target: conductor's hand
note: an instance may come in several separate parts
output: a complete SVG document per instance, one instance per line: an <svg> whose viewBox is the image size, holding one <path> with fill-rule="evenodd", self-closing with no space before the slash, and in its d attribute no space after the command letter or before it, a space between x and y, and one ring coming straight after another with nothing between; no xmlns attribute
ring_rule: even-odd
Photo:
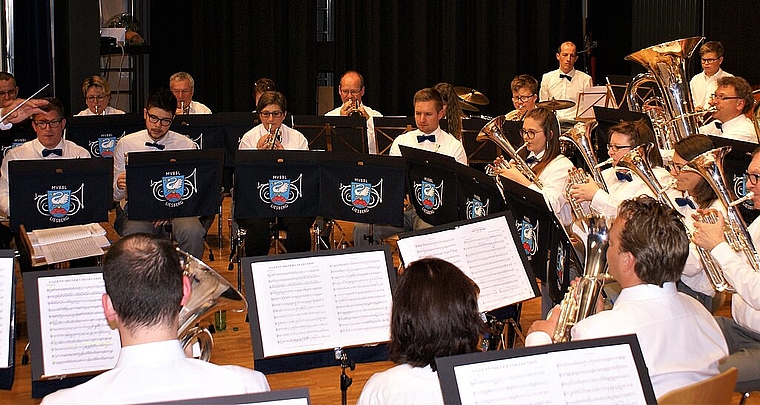
<svg viewBox="0 0 760 405"><path fill-rule="evenodd" d="M49 104L48 100L36 99L29 99L26 103L3 120L3 122L16 124L24 121L31 116L40 113L44 113L41 109ZM16 98L9 106L2 109L2 114L6 113L25 101L24 99Z"/></svg>
<svg viewBox="0 0 760 405"><path fill-rule="evenodd" d="M692 239L695 244L709 251L722 242L726 241L724 233L725 219L721 211L713 210L702 210L698 210L698 214L702 214L710 211L717 214L717 220L714 224L699 222L698 219L698 215L693 215L695 231L693 232Z"/></svg>

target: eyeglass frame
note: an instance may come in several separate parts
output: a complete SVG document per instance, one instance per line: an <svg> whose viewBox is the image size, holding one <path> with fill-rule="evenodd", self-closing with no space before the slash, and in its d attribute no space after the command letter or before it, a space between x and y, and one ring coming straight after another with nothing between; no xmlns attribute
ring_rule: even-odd
<svg viewBox="0 0 760 405"><path fill-rule="evenodd" d="M760 180L760 174L744 172L744 177L746 178L747 182L753 186L756 186Z"/></svg>
<svg viewBox="0 0 760 405"><path fill-rule="evenodd" d="M607 146L607 150L610 151L614 150L616 152L622 149L631 149L635 147L634 145L622 145L608 144Z"/></svg>
<svg viewBox="0 0 760 405"><path fill-rule="evenodd" d="M707 64L711 64L716 62L721 58L701 58L701 62Z"/></svg>
<svg viewBox="0 0 760 405"><path fill-rule="evenodd" d="M710 95L710 99L719 101L735 99L743 99L743 97L737 96L723 96L713 93Z"/></svg>
<svg viewBox="0 0 760 405"><path fill-rule="evenodd" d="M0 91L0 98L4 98L7 96L16 96L13 94L17 94L18 89L17 88L13 88L13 89L5 91Z"/></svg>
<svg viewBox="0 0 760 405"><path fill-rule="evenodd" d="M102 101L111 96L109 95L99 95L95 96L86 96L84 100L92 102L97 101Z"/></svg>
<svg viewBox="0 0 760 405"><path fill-rule="evenodd" d="M514 102L523 102L523 103L529 100L535 96L537 95L534 92L533 94L525 96L520 96L514 97L513 95L512 100Z"/></svg>
<svg viewBox="0 0 760 405"><path fill-rule="evenodd" d="M171 119L167 118L161 118L155 115L148 113L146 113L149 121L154 124L159 123L159 121L161 126L170 126L174 118L173 116Z"/></svg>
<svg viewBox="0 0 760 405"><path fill-rule="evenodd" d="M362 91L362 89L358 90L347 89L339 88L339 92L345 96L349 96L350 95L354 96L359 95Z"/></svg>
<svg viewBox="0 0 760 405"><path fill-rule="evenodd" d="M545 132L544 130L538 131L519 129L519 134L523 137L529 140L531 140L535 138L536 134Z"/></svg>
<svg viewBox="0 0 760 405"><path fill-rule="evenodd" d="M263 111L258 113L260 117L265 118L269 117L278 118L282 117L285 115L285 111L273 111L271 112L267 111Z"/></svg>
<svg viewBox="0 0 760 405"><path fill-rule="evenodd" d="M49 125L50 127L51 128L57 128L61 125L64 120L64 118L59 118L61 119L46 121L32 121L34 125L40 128L41 129L46 129Z"/></svg>
<svg viewBox="0 0 760 405"><path fill-rule="evenodd" d="M682 173L683 172L689 172L697 174L699 174L699 172L695 169L690 166L686 163L680 165L675 163L671 163L669 166L674 175L678 175Z"/></svg>

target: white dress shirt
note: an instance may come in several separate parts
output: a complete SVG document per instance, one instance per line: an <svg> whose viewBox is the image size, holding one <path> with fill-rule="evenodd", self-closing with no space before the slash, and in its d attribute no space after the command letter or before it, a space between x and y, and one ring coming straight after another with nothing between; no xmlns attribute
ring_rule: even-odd
<svg viewBox="0 0 760 405"><path fill-rule="evenodd" d="M112 115L125 114L125 112L123 111L110 106L106 106L105 112L101 112L101 113L97 115ZM78 116L96 116L95 112L93 112L88 108L86 108L75 115Z"/></svg>
<svg viewBox="0 0 760 405"><path fill-rule="evenodd" d="M743 114L741 114L721 124L720 130L717 126L718 121L711 122L706 125L699 128L699 133L718 136L735 140L753 143L758 143L758 138L754 124L748 117Z"/></svg>
<svg viewBox="0 0 760 405"><path fill-rule="evenodd" d="M467 165L467 157L461 142L439 127L431 133L435 135L435 142L431 142L427 140L420 143L417 138L418 135L426 135L418 129L399 135L394 141L390 150L390 156L401 156L400 145L401 145L443 154L455 158L457 162Z"/></svg>
<svg viewBox="0 0 760 405"><path fill-rule="evenodd" d="M693 290L711 297L715 295L715 291L711 284L707 275L704 270L696 245L690 241L689 255L686 264L682 273L681 281ZM690 232L694 233L694 220L692 217L697 211L686 205L682 207L677 207L680 213L684 215L683 220ZM725 218L726 213L721 202L717 199L706 209L713 209L722 212Z"/></svg>
<svg viewBox="0 0 760 405"><path fill-rule="evenodd" d="M370 117L367 120L367 129L368 151L369 154L377 154L377 149L376 134L375 136L373 117L382 117L383 115L379 112L367 106L362 103L361 105ZM326 113L325 116L340 116L340 113L342 106L340 106Z"/></svg>
<svg viewBox="0 0 760 405"><path fill-rule="evenodd" d="M573 217L572 210L566 199L565 188L569 177L568 170L574 168L572 162L566 157L560 154L545 166L543 170L538 177L544 187L539 190L538 186L532 183L529 188L542 193L549 206L561 221L562 225L567 226L573 222ZM545 152L544 150L538 154L537 158L542 158ZM536 155L531 152L526 159ZM528 165L532 168L538 163Z"/></svg>
<svg viewBox="0 0 760 405"><path fill-rule="evenodd" d="M290 128L283 123L280 128L281 143L285 150L309 150L308 142L304 135L300 131ZM265 136L269 133L263 124L259 124L244 134L239 145L238 149L257 149L257 144L261 137Z"/></svg>
<svg viewBox="0 0 760 405"><path fill-rule="evenodd" d="M212 114L212 111L207 106L202 103L192 100L188 109L188 114Z"/></svg>
<svg viewBox="0 0 760 405"><path fill-rule="evenodd" d="M745 328L760 334L760 273L754 271L747 261L743 252L735 252L727 242L723 242L710 251L723 270L726 280L733 286L737 293L732 295L732 316L735 322ZM749 225L748 230L756 247L760 245L760 216Z"/></svg>
<svg viewBox="0 0 760 405"><path fill-rule="evenodd" d="M587 74L581 71L574 69L567 73L573 79L569 81L565 78L560 77L560 74L566 74L559 69L543 74L540 87L539 96L540 101L547 101L553 98L557 100L569 100L578 103L578 93L587 88L593 86L592 78ZM576 106L556 111L557 117L562 121L569 121L575 119Z"/></svg>
<svg viewBox="0 0 760 405"><path fill-rule="evenodd" d="M0 170L0 209L6 216L10 216L9 185L9 178L8 163L13 160L55 159L66 158L91 158L90 153L85 149L68 140L62 139L60 143L55 147L50 149L62 149L62 156L51 154L46 157L42 157L42 151L46 148L40 143L38 139L34 139L11 149L4 158Z"/></svg>
<svg viewBox="0 0 760 405"><path fill-rule="evenodd" d="M573 341L631 334L637 335L655 394L658 398L668 392L719 374L718 361L728 355L728 348L722 332L711 314L696 300L676 290L675 283L669 282L660 287L650 284L642 284L623 289L611 310L603 311L578 322L571 330L571 337ZM551 343L551 338L545 332L532 332L526 341L526 347Z"/></svg>
<svg viewBox="0 0 760 405"><path fill-rule="evenodd" d="M41 403L48 405L53 404L128 404L233 395L269 391L269 387L266 377L260 372L237 366L221 366L195 359L187 358L177 339L125 347L121 349L119 360L114 368L84 383L72 388L60 390L45 397Z"/></svg>
<svg viewBox="0 0 760 405"><path fill-rule="evenodd" d="M154 143L147 130L143 130L126 135L118 141L114 149L113 159L114 165L114 172L113 197L115 202L124 199L127 190L122 190L117 187L118 176L125 171L125 153L129 153L151 151L158 151L159 149L146 145L146 143ZM163 150L180 150L197 149L196 144L186 136L173 131L168 131L163 138L155 142L165 147Z"/></svg>
<svg viewBox="0 0 760 405"><path fill-rule="evenodd" d="M437 372L432 371L430 366L422 367L413 367L407 364L400 364L390 369L372 375L365 385L358 400L356 405L385 405L389 404L400 405L444 405Z"/></svg>
<svg viewBox="0 0 760 405"><path fill-rule="evenodd" d="M719 68L715 75L711 77L706 76L703 71L693 77L690 81L690 88L692 95L693 103L695 108L701 107L704 109L710 109L710 97L717 89L717 82L719 78L726 77L732 77L735 76Z"/></svg>
<svg viewBox="0 0 760 405"><path fill-rule="evenodd" d="M625 200L645 195L656 198L654 194L644 181L633 172L629 172L633 181L619 180L616 173L617 170L626 170L619 168L617 169L613 167L602 170L602 176L609 191L607 192L600 188L593 196L590 206L594 211L602 215L612 218L616 217L619 205ZM672 176L663 167L654 167L652 170L661 186L664 188L672 182ZM672 189L666 192L672 197L675 197L678 193Z"/></svg>

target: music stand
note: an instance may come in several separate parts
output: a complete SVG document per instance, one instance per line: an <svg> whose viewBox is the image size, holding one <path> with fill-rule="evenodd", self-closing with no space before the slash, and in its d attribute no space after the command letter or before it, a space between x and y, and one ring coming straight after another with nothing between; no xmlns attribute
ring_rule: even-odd
<svg viewBox="0 0 760 405"><path fill-rule="evenodd" d="M334 348L344 348L356 362L387 360L387 346L375 344L386 342L390 335L391 292L395 289L396 273L388 244L367 247L297 253L273 256L244 257L243 261L246 295L249 299L250 326L255 368L264 373L295 371L328 366L336 363Z"/></svg>
<svg viewBox="0 0 760 405"><path fill-rule="evenodd" d="M280 390L256 393L252 393L236 395L198 398L172 401L153 402L145 403L145 405L196 405L200 403L223 405L254 404L283 405L310 405L309 388L296 388L294 389Z"/></svg>
<svg viewBox="0 0 760 405"><path fill-rule="evenodd" d="M657 403L640 345L635 335L620 336L501 351L491 351L436 358L437 369L444 402L453 405L476 403L480 400L495 403L616 403L653 404ZM573 375L572 382L565 383L566 379L560 375Z"/></svg>
<svg viewBox="0 0 760 405"><path fill-rule="evenodd" d="M614 102L617 107L624 110L628 110L627 101L629 86L633 78L632 76L624 75L607 75L606 79L608 88L610 89L614 98Z"/></svg>
<svg viewBox="0 0 760 405"><path fill-rule="evenodd" d="M606 147L609 141L608 132L609 128L623 121L637 121L643 118L652 131L653 127L650 119L646 114L627 110L594 106L594 115L598 124L592 136L592 143L597 154L598 161L602 162L608 159L609 155Z"/></svg>
<svg viewBox="0 0 760 405"><path fill-rule="evenodd" d="M132 114L121 114L102 116L74 116L66 119L66 131L65 138L88 150L93 157L100 158L112 158L114 148L119 139L126 135L145 128L145 120L142 113L134 113Z"/></svg>
<svg viewBox="0 0 760 405"><path fill-rule="evenodd" d="M16 307L15 278L14 274L15 254L14 250L0 250L0 389L6 390L10 390L14 382L15 364L15 333L16 335L15 317Z"/></svg>
<svg viewBox="0 0 760 405"><path fill-rule="evenodd" d="M222 172L223 150L219 149L199 150L172 150L129 153L126 167L127 189L129 193L129 220L151 221L216 214L218 210L220 194L216 191L220 190Z"/></svg>
<svg viewBox="0 0 760 405"><path fill-rule="evenodd" d="M24 224L27 231L39 229L108 221L108 212L112 206L112 161L102 159L40 159L38 160L14 160L9 163L9 194L11 211L10 226L12 231L17 231L20 224Z"/></svg>
<svg viewBox="0 0 760 405"><path fill-rule="evenodd" d="M60 269L23 273L24 292L27 309L32 380L32 397L39 398L63 388L69 388L87 381L95 375L115 366L121 349L118 329L111 329L102 311L101 297L105 290L101 267L84 267L71 269ZM92 345L92 341L100 341L100 345Z"/></svg>
<svg viewBox="0 0 760 405"><path fill-rule="evenodd" d="M233 176L236 156L240 142L244 134L259 124L261 124L258 115L250 112L229 112L225 113L217 113L213 114L222 123L225 151L224 165L223 184L225 190L231 190L233 186Z"/></svg>
<svg viewBox="0 0 760 405"><path fill-rule="evenodd" d="M742 197L748 192L746 186L746 178L745 174L748 166L752 159L751 155L757 144L745 142L723 137L708 135L717 147L730 146L731 150L725 157L723 162L724 174L727 182L726 186L730 188L736 198ZM748 225L751 222L760 215L760 211L753 207L752 200L748 200L738 206L740 210L742 217Z"/></svg>
<svg viewBox="0 0 760 405"><path fill-rule="evenodd" d="M608 86L593 86L588 88L587 88L578 93L578 97L576 105L576 120L587 120L595 118L593 107L597 106L602 107L607 107L618 108L614 103L614 97Z"/></svg>
<svg viewBox="0 0 760 405"><path fill-rule="evenodd" d="M386 116L384 117L373 117L377 146L378 155L387 155L389 152L395 138L404 133L414 130L416 126L416 123L414 117L392 117Z"/></svg>
<svg viewBox="0 0 760 405"><path fill-rule="evenodd" d="M330 152L347 152L357 154L366 154L368 149L367 130L367 121L362 117L340 116L309 116L302 115L291 117L294 129L302 132L307 139L311 150L322 150Z"/></svg>
<svg viewBox="0 0 760 405"><path fill-rule="evenodd" d="M468 165L479 164L487 164L492 162L500 153L496 145L492 142L478 142L476 139L482 128L491 120L481 116L475 117L470 117L462 118L462 139L460 140L465 150L467 157ZM444 119L440 121L441 129L450 133L448 127L448 121Z"/></svg>

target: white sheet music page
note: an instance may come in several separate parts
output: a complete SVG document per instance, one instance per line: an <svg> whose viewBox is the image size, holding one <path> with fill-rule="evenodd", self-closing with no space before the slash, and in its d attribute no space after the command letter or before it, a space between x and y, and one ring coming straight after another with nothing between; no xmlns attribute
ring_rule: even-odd
<svg viewBox="0 0 760 405"><path fill-rule="evenodd" d="M70 240L78 239L106 234L105 230L99 223L90 223L92 224L81 225L77 225L62 227L35 230L31 232L35 237L36 241L41 245Z"/></svg>
<svg viewBox="0 0 760 405"><path fill-rule="evenodd" d="M517 403L552 404L631 404L647 404L629 344L621 344L563 351L456 366L454 370L462 404L488 403L499 404Z"/></svg>
<svg viewBox="0 0 760 405"><path fill-rule="evenodd" d="M60 262L82 258L102 255L103 251L101 247L103 243L102 239L108 240L103 236L91 236L82 238L62 241L42 245L37 248L42 254L48 264L58 263Z"/></svg>
<svg viewBox="0 0 760 405"><path fill-rule="evenodd" d="M360 345L387 341L389 337L390 317L392 298L385 255L384 251L371 251L354 253L252 263L252 273L263 346L264 357Z"/></svg>
<svg viewBox="0 0 760 405"><path fill-rule="evenodd" d="M103 312L101 298L105 290L102 273L72 275L38 278L38 286L43 359L43 376L56 376L105 370L114 368L120 351L120 340L118 330L110 328Z"/></svg>
<svg viewBox="0 0 760 405"><path fill-rule="evenodd" d="M14 265L12 256L5 258L0 258L0 368L6 368L10 366L10 344L11 338L10 334L11 324L12 305L13 277Z"/></svg>
<svg viewBox="0 0 760 405"><path fill-rule="evenodd" d="M487 311L517 303L535 297L518 250L523 248L516 245L508 227L506 217L500 216L494 218L460 226L456 228L433 233L413 236L400 239L397 244L404 263L409 263L427 257L434 257L449 261L457 266L480 287L479 305L480 311Z"/></svg>

